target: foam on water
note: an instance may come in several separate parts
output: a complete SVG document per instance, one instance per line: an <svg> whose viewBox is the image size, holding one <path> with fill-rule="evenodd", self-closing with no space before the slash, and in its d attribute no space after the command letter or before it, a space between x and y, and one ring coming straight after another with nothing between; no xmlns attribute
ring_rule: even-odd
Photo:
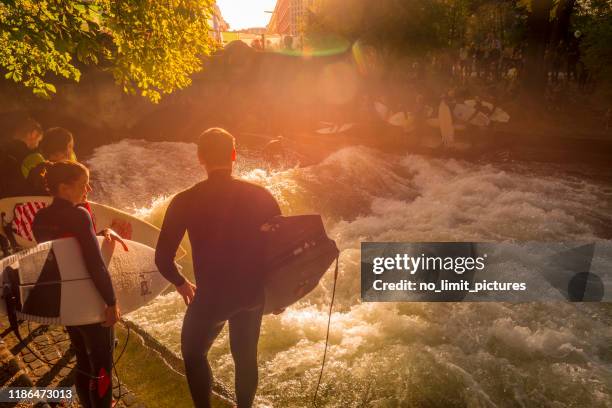
<svg viewBox="0 0 612 408"><path fill-rule="evenodd" d="M561 172L551 166L487 165L409 155L403 157L386 155L359 146L337 152L317 166L271 173L259 168L257 160L244 155L238 175L266 186L274 193L286 214L318 212L324 215L328 231L341 247L340 273L326 368L320 393L320 405L337 407L456 406L480 407L507 406L612 406L612 307L602 304L535 303L519 304L491 303L360 303L360 241L439 241L586 240L600 238L612 222L612 190L609 185ZM191 144L125 141L97 149L89 163L97 190L93 199L132 211L159 226L171 195L203 178ZM260 384L257 401L260 406L291 407L310 406L321 362L333 275L328 273L317 290L281 315L264 317L260 342ZM184 306L177 293L170 293L128 316L177 353ZM214 375L228 384L233 384L233 367L226 329L210 352Z"/></svg>

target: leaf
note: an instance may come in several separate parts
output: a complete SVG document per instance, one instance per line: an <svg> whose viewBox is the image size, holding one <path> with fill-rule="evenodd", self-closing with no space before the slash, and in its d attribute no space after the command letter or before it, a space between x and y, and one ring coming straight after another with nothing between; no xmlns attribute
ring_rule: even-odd
<svg viewBox="0 0 612 408"><path fill-rule="evenodd" d="M81 73L75 65L77 61L98 66L105 70L111 70L119 85L126 85L124 91L131 93L141 93L155 103L164 95L189 85L189 75L201 69L202 57L210 54L213 46L206 20L212 14L213 0L172 0L168 1L142 0L123 1L101 0L0 0L0 16L5 27L0 32L2 47L0 51L0 64L5 70L5 79L11 79L17 83L32 90L35 95L46 98L58 92L55 87L42 79L53 74L79 82Z"/></svg>
<svg viewBox="0 0 612 408"><path fill-rule="evenodd" d="M49 83L45 83L44 85L47 90L52 93L56 93L56 88L53 84Z"/></svg>
<svg viewBox="0 0 612 408"><path fill-rule="evenodd" d="M33 94L39 97L44 98L49 98L48 92L44 89L38 88L34 88L33 90Z"/></svg>

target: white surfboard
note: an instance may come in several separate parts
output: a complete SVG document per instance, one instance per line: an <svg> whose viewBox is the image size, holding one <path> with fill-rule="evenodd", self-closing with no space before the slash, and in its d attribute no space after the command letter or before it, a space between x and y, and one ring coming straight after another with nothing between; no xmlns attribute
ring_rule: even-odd
<svg viewBox="0 0 612 408"><path fill-rule="evenodd" d="M374 108L376 112L380 119L386 121L389 114L389 110L387 106L381 102L375 100L374 104Z"/></svg>
<svg viewBox="0 0 612 408"><path fill-rule="evenodd" d="M486 108L489 112L483 112L472 120L469 122L478 126L487 126L491 121L503 123L507 123L510 119L510 115L500 107L495 107L491 102L481 101L481 105ZM466 111L462 116L467 115L467 118L461 120L467 121L474 115L477 102L476 100L465 100L463 104L458 104L459 109ZM457 118L458 116L457 107L456 106L454 113ZM472 110L472 114L467 114L470 109Z"/></svg>
<svg viewBox="0 0 612 408"><path fill-rule="evenodd" d="M350 129L354 126L354 123L345 123L340 125L328 123L329 122L321 122L324 124L333 125L327 127L316 130L317 134L335 134L342 133Z"/></svg>
<svg viewBox="0 0 612 408"><path fill-rule="evenodd" d="M509 120L509 115L502 110L498 108L494 111L493 115L489 116L483 112L477 112L475 108L472 106L464 104L457 104L454 109L453 113L456 118L473 125L480 127L487 127L493 120L501 122Z"/></svg>
<svg viewBox="0 0 612 408"><path fill-rule="evenodd" d="M112 228L123 238L142 243L152 248L156 247L160 231L156 226L117 209L93 202L89 202L92 211L94 223L97 231L107 228ZM4 214L3 222L12 224L13 235L18 246L22 248L29 248L35 246L36 242L31 231L31 224L34 214L41 208L47 206L52 202L53 198L49 196L25 196L0 199L0 213ZM186 253L184 249L179 247L176 259L182 258ZM0 234L5 235L3 230ZM16 217L16 212L20 214Z"/></svg>
<svg viewBox="0 0 612 408"><path fill-rule="evenodd" d="M476 113L476 109L472 106L465 104L457 103L459 104L456 104L453 111L454 117L464 122L468 122L474 115Z"/></svg>
<svg viewBox="0 0 612 408"><path fill-rule="evenodd" d="M380 118L382 120L393 126L399 127L403 128L405 132L412 132L414 129L414 117L412 113L403 111L393 112L385 105L377 100L374 104L375 111ZM431 112L427 106L426 111L426 117L430 116Z"/></svg>
<svg viewBox="0 0 612 408"><path fill-rule="evenodd" d="M495 106L491 103L486 101L482 101L481 104L490 111L492 111L494 107Z"/></svg>
<svg viewBox="0 0 612 408"><path fill-rule="evenodd" d="M445 146L450 146L454 141L454 134L455 130L453 125L452 116L451 112L449 107L443 99L439 106L438 117L442 141Z"/></svg>
<svg viewBox="0 0 612 408"><path fill-rule="evenodd" d="M65 238L43 243L0 260L0 280L18 300L17 318L47 324L71 326L98 323L104 321L105 304L94 284L82 258L79 245L75 238ZM104 259L110 273L119 307L123 314L133 311L146 304L162 293L169 283L159 272L155 264L155 250L140 243L126 240L129 251L125 252L121 245L109 243L98 237ZM0 298L0 315L7 315L5 298Z"/></svg>
<svg viewBox="0 0 612 408"><path fill-rule="evenodd" d="M505 123L509 122L510 118L510 115L499 107L496 107L494 111L490 116L490 120L496 122Z"/></svg>
<svg viewBox="0 0 612 408"><path fill-rule="evenodd" d="M393 114L388 118L388 123L394 126L401 127L407 131L413 130L414 122L413 117L411 113L407 112L397 112Z"/></svg>
<svg viewBox="0 0 612 408"><path fill-rule="evenodd" d="M482 112L478 112L470 122L476 126L482 127L486 127L489 126L490 122L491 122L489 117L484 113Z"/></svg>
<svg viewBox="0 0 612 408"><path fill-rule="evenodd" d="M316 130L316 133L321 134L332 134L337 133L338 126L336 125L332 125L332 126Z"/></svg>
<svg viewBox="0 0 612 408"><path fill-rule="evenodd" d="M354 127L355 123L345 123L341 125L340 126L338 130L339 133L345 132L345 131L349 130Z"/></svg>

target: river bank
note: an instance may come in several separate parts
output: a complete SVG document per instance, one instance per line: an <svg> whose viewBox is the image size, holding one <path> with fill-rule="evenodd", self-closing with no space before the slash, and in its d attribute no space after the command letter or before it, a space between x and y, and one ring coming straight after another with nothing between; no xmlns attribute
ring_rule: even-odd
<svg viewBox="0 0 612 408"><path fill-rule="evenodd" d="M118 401L117 408L165 408L169 407L186 408L192 407L192 403L182 367L182 361L132 323L125 321L116 325L115 335L118 340L118 347L115 352L115 360L121 356L116 365L113 383L113 398ZM74 374L75 356L70 347L70 340L62 327L23 323L20 327L24 342L20 342L9 327L8 321L4 316L0 321L0 360L2 364L0 371L0 388L11 387L72 387L74 383ZM228 408L232 406L231 394L216 383L213 408ZM78 399L71 403L65 402L57 406L65 408L78 408ZM29 349L30 348L46 360L40 361ZM35 404L23 402L18 407L31 407ZM36 407L41 408L50 408L40 402Z"/></svg>
<svg viewBox="0 0 612 408"><path fill-rule="evenodd" d="M157 141L193 142L204 129L215 126L225 127L236 136L239 144L261 148L267 141L281 136L299 146L295 147L305 165L318 163L338 148L357 145L435 156L454 156L471 160L500 154L513 160L552 162L558 163L604 161L612 156L612 132L605 120L606 104L599 96L584 92L571 83L564 88L563 97L556 100L529 98L525 95L503 91L506 79L497 84L475 76L459 84L432 67L419 78L402 77L399 71L411 72L411 66L397 65L398 75L372 77L362 73L350 48L329 56L313 58L256 51L238 41L203 61L204 69L193 76L191 85L166 97L157 105L141 97L123 93L109 73L93 68L86 69L79 84L66 81L59 81L57 95L51 100L38 99L9 81L0 85L0 138L8 136L15 118L20 115L29 115L40 121L44 128L61 125L72 131L76 139L75 150L79 157L88 157L95 148L129 138ZM441 153L396 142L406 137L400 128L390 126L376 116L372 101L385 100L390 110L411 110L417 95L423 97L425 105L431 107L435 117L441 94L454 93L457 102L478 96L485 100L494 100L511 115L509 123L494 123L483 129L472 128L457 133L459 139L477 140L477 146L464 152ZM356 123L354 128L343 134L318 135L315 130L325 127L324 123ZM408 138L421 138L418 133Z"/></svg>

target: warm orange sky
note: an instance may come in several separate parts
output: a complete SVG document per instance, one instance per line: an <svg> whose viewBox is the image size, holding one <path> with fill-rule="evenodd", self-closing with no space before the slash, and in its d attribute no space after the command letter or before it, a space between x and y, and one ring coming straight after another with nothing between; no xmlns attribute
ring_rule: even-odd
<svg viewBox="0 0 612 408"><path fill-rule="evenodd" d="M253 27L264 27L268 24L271 14L264 11L273 11L277 0L217 0L217 3L225 20L230 24L230 30L234 30Z"/></svg>

